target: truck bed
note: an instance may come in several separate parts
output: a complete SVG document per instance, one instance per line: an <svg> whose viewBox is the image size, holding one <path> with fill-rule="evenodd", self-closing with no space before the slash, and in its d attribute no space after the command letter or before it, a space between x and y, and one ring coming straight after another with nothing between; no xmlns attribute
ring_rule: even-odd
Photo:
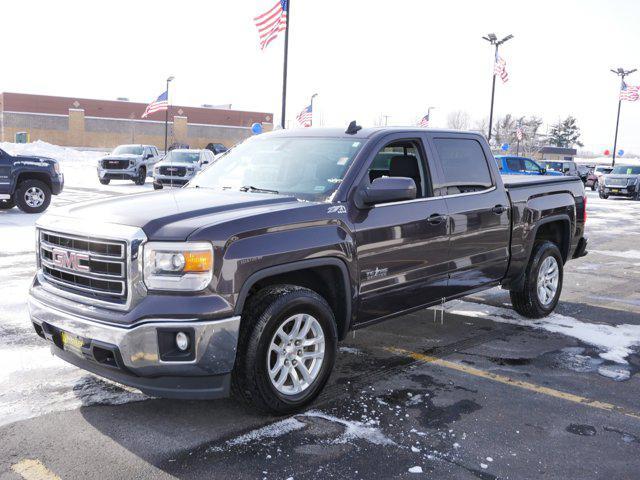
<svg viewBox="0 0 640 480"><path fill-rule="evenodd" d="M569 183L577 181L581 181L579 177L573 176L547 176L541 175L537 176L521 175L503 175L502 177L504 185L507 189L511 189L541 185L564 183Z"/></svg>

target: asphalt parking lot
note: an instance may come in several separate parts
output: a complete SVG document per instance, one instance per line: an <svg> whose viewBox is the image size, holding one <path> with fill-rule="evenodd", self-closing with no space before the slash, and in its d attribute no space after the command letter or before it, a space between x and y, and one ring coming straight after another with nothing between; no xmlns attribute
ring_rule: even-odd
<svg viewBox="0 0 640 480"><path fill-rule="evenodd" d="M6 367L0 373L0 479L109 478L255 478L278 479L331 478L581 478L637 478L640 467L640 291L640 229L636 228L640 203L619 199L601 200L589 191L589 255L566 265L563 294L557 313L541 321L524 320L509 309L509 293L496 289L446 304L443 312L428 309L356 332L341 344L337 367L325 391L308 410L289 417L273 418L255 415L233 400L188 402L152 399L78 370L48 355L46 345L31 330L23 304L33 267L33 252L29 250L34 218L15 211L0 213L0 237L12 238L0 251L0 268L8 275L0 308L0 359ZM68 188L53 204L125 193L126 188L92 189Z"/></svg>

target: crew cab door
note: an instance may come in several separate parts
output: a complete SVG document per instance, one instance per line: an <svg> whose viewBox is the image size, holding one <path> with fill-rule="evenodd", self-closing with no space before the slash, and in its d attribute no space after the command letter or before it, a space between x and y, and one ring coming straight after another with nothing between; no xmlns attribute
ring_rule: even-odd
<svg viewBox="0 0 640 480"><path fill-rule="evenodd" d="M375 320L397 312L427 304L442 298L447 286L448 236L446 203L444 199L433 197L432 168L422 136L404 137L399 134L392 134L379 141L357 183L359 189L368 186L376 177L387 176L412 177L417 187L417 199L379 204L363 209L354 208L356 214L352 217L356 234L356 244L359 269L360 299L358 319L359 323Z"/></svg>
<svg viewBox="0 0 640 480"><path fill-rule="evenodd" d="M492 155L485 141L475 134L428 134L436 154L441 174L442 183L435 191L445 199L449 215L450 243L449 257L452 263L448 291L449 296L475 289L500 280L504 277L508 266L511 227L510 222L510 201L492 159Z"/></svg>
<svg viewBox="0 0 640 480"><path fill-rule="evenodd" d="M11 176L11 172L13 165L13 158L0 149L0 195L4 195L11 194L11 187L12 181Z"/></svg>

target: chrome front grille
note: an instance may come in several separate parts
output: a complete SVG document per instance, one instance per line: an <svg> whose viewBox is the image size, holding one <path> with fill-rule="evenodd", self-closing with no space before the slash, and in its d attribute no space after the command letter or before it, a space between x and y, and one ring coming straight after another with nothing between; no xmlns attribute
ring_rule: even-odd
<svg viewBox="0 0 640 480"><path fill-rule="evenodd" d="M173 176L184 177L186 174L186 167L179 167L161 166L159 170L160 175Z"/></svg>
<svg viewBox="0 0 640 480"><path fill-rule="evenodd" d="M102 160L102 167L105 169L127 169L129 166L129 160L114 160L104 159L106 160Z"/></svg>
<svg viewBox="0 0 640 480"><path fill-rule="evenodd" d="M608 179L605 179L605 185L608 186L626 186L627 184L627 179L625 178L612 178Z"/></svg>
<svg viewBox="0 0 640 480"><path fill-rule="evenodd" d="M58 287L86 297L107 301L121 303L125 301L128 293L127 282L127 243L123 241L100 239L44 230L39 231L39 257L42 274L47 281Z"/></svg>

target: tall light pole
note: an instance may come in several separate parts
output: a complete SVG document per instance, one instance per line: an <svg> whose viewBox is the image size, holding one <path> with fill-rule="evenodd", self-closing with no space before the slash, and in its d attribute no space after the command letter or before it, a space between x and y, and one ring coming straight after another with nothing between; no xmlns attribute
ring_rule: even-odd
<svg viewBox="0 0 640 480"><path fill-rule="evenodd" d="M482 37L484 39L490 43L490 44L495 46L495 52L494 67L492 85L491 99L490 112L488 134L488 141L491 141L493 112L494 106L495 86L496 80L495 61L497 61L498 55L498 49L500 45L513 38L513 35L509 34L501 40L498 40L495 33L490 33L486 36Z"/></svg>
<svg viewBox="0 0 640 480"><path fill-rule="evenodd" d="M314 110L313 106L314 100L318 95L319 94L315 93L311 96L310 104L311 108L311 126L313 126L313 118Z"/></svg>
<svg viewBox="0 0 640 480"><path fill-rule="evenodd" d="M612 166L615 166L616 153L619 122L621 106L621 99L619 94L619 100L618 104L616 125L615 132L613 151L612 162ZM616 70L611 69L611 73L612 72L620 77L621 77L621 87L624 82L624 78L628 75L636 71L638 69L629 70L625 70L620 67Z"/></svg>
<svg viewBox="0 0 640 480"><path fill-rule="evenodd" d="M168 128L169 106L169 83L174 80L175 76L169 76L166 81L167 104L167 108L165 111L165 129L164 150L166 156L168 145L167 147L168 137Z"/></svg>

